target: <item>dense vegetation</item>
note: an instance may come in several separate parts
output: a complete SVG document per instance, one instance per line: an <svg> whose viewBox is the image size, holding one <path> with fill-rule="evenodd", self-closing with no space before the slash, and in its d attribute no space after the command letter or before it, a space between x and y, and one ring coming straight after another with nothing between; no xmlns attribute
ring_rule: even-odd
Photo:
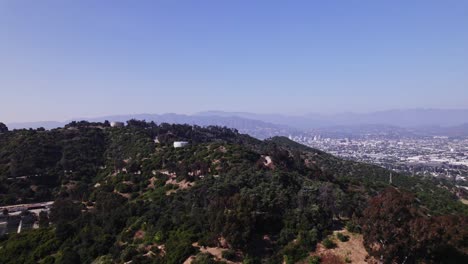
<svg viewBox="0 0 468 264"><path fill-rule="evenodd" d="M293 263L305 258L318 242L327 237L334 224L347 222L358 232L363 232L369 253L388 262L401 260L435 262L448 252L457 252L453 256L464 259L467 248L467 229L452 227L455 221L466 222L468 210L450 191L450 186L440 187L441 183L393 173L393 187L389 185L389 171L376 166L342 160L283 138L276 138L260 141L227 128L147 123L131 119L127 126L119 128L110 127L109 123L74 122L60 129L50 130L3 130L0 135L0 205L39 201L56 200L50 215L51 227L44 223L40 229L5 236L0 239L0 263L93 263L181 263L191 256L195 256L193 263L217 263L213 256L199 252L199 246L222 247L224 258L249 263ZM404 227L392 222L393 227L411 231L411 240L387 239L388 233L379 233L391 219L391 213L374 209L386 206L388 201L409 206L414 209L400 208L408 221ZM443 250L435 250L431 239L439 239L437 235L425 238L424 243L417 242L425 230L419 228L423 222L435 230L445 226L457 234L457 238L440 239L444 243ZM383 250L372 246L384 237L395 250ZM386 198L390 192L388 188L407 194L401 203L397 198ZM189 141L190 145L183 148L172 148L173 140ZM399 252L401 247L405 247L407 254Z"/></svg>
<svg viewBox="0 0 468 264"><path fill-rule="evenodd" d="M438 263L445 262L452 263L456 263L464 258L462 253L453 249L466 247L467 238L465 233L468 226L467 218L462 216L450 215L431 217L419 206L414 196L410 193L389 188L379 195L371 200L369 205L361 219L366 249L373 255L384 260L385 263L402 263L407 262L412 263L420 261Z"/></svg>

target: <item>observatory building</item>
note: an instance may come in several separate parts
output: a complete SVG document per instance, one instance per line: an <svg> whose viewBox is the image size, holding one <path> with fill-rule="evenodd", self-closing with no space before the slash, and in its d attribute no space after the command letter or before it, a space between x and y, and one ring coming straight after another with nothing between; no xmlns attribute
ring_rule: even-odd
<svg viewBox="0 0 468 264"><path fill-rule="evenodd" d="M179 148L187 146L189 143L185 141L174 141L173 145L175 149L176 148Z"/></svg>
<svg viewBox="0 0 468 264"><path fill-rule="evenodd" d="M124 123L122 122L112 122L110 123L111 127L124 127Z"/></svg>

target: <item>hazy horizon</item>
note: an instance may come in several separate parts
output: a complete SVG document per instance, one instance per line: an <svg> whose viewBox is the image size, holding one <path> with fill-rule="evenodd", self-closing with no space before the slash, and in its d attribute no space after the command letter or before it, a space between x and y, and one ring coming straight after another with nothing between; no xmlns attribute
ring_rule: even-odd
<svg viewBox="0 0 468 264"><path fill-rule="evenodd" d="M191 114L215 109L230 112L274 113L291 114L355 112L362 113L394 109L434 108L439 109L468 109L468 22L466 1L403 1L379 2L371 1L283 2L261 1L201 1L180 3L176 1L86 1L0 1L0 84L1 90L0 121L8 123L86 118L120 114L155 113L172 113Z"/></svg>
<svg viewBox="0 0 468 264"><path fill-rule="evenodd" d="M273 126L278 128L281 126L291 129L304 129L342 127L357 127L369 125L382 128L387 127L393 127L421 129L425 127L468 127L468 109L421 109L392 109L384 111L368 112L311 113L301 114L273 113L231 112L212 110L186 114L184 113L139 113L117 114L104 115L100 116L76 117L60 120L38 120L5 122L11 129L30 128L37 128L42 127L49 129L63 126L72 121L87 121L91 122L116 121L120 121L124 122L133 119L151 121L158 123L167 123L194 124L203 126L212 125L226 126L234 128L246 125L251 128L258 126Z"/></svg>
<svg viewBox="0 0 468 264"><path fill-rule="evenodd" d="M15 120L11 121L1 120L0 121L7 124L22 123L47 122L62 122L86 120L98 119L106 117L128 116L151 115L166 115L173 114L177 115L196 116L202 114L213 113L214 116L219 116L220 113L224 113L227 115L236 116L236 114L241 114L260 115L258 116L266 115L292 117L301 117L315 115L324 117L350 114L363 115L388 112L409 111L433 111L431 110L440 111L468 111L468 108L445 108L447 109L439 108L410 108L406 109L390 109L374 111L353 111L331 112L306 112L302 113L274 112L259 112L237 111L228 111L212 109L208 110L188 113L172 112L163 112L129 113L113 113L100 115L80 116L73 116L63 119L48 119L26 120Z"/></svg>

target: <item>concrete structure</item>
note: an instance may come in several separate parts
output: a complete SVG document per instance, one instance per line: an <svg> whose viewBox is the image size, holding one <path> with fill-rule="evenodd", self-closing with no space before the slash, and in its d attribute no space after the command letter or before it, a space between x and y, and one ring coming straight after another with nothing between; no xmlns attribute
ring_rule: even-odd
<svg viewBox="0 0 468 264"><path fill-rule="evenodd" d="M189 143L185 141L175 141L173 144L174 148L179 148L187 146Z"/></svg>
<svg viewBox="0 0 468 264"><path fill-rule="evenodd" d="M1 236L7 233L7 222L5 221L1 221L0 224L0 236Z"/></svg>
<svg viewBox="0 0 468 264"><path fill-rule="evenodd" d="M43 211L49 214L50 210L54 203L53 200L49 202L36 203L28 204L20 204L0 207L0 236L3 234L14 233L18 233L23 232L22 231L40 227L38 225L39 214ZM7 214L3 214L3 210L7 210Z"/></svg>
<svg viewBox="0 0 468 264"><path fill-rule="evenodd" d="M30 210L28 211L41 210L48 210L53 206L54 202L55 201L48 201L50 202L45 202L26 204L20 204L4 206L0 206L0 213L5 209L11 214L16 212L20 212Z"/></svg>

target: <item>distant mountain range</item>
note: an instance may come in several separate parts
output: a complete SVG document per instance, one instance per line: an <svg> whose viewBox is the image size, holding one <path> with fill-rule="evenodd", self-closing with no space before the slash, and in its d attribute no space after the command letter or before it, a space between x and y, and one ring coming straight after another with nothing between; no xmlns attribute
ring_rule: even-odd
<svg viewBox="0 0 468 264"><path fill-rule="evenodd" d="M214 125L238 129L242 133L249 134L255 137L262 139L280 135L286 135L297 131L297 129L284 125L274 124L267 122L234 116L199 115L186 115L180 114L169 113L165 114L146 114L124 115L106 116L94 118L79 118L61 122L50 121L38 122L13 123L7 124L9 129L36 128L42 127L46 129L51 129L61 127L74 120L86 120L91 122L116 121L124 122L133 119L150 121L154 121L156 123L167 123L184 124L204 126Z"/></svg>
<svg viewBox="0 0 468 264"><path fill-rule="evenodd" d="M202 112L191 115L169 113L165 114L151 114L117 115L92 118L78 118L73 120L87 120L92 122L113 121L126 121L132 119L151 121L158 123L173 123L206 126L212 125L223 126L237 129L242 133L246 133L262 139L280 135L287 135L313 131L324 134L343 135L382 134L407 135L427 135L468 136L468 109L452 110L430 109L412 109L408 110L394 110L366 113L315 114L297 115L269 114L259 114L244 112L234 112L212 111ZM8 124L9 129L32 128L42 127L49 129L63 126L72 120L63 122L49 121L40 122L12 123Z"/></svg>
<svg viewBox="0 0 468 264"><path fill-rule="evenodd" d="M223 117L233 116L252 119L304 129L319 128L335 126L373 125L377 124L395 126L406 128L411 128L425 126L456 126L468 123L468 109L411 109L407 110L393 110L364 113L349 113L327 114L317 114L313 113L304 115L261 114L248 113L244 112L229 112L211 111L198 113L197 115L206 116L225 116Z"/></svg>

